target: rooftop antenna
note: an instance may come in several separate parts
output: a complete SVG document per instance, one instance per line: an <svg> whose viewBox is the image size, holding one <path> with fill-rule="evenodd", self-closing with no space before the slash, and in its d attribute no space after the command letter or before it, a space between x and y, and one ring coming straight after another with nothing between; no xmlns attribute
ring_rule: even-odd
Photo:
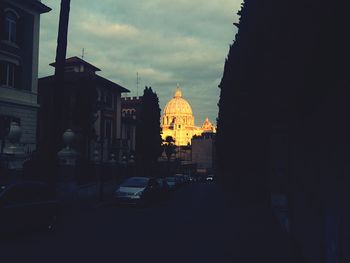
<svg viewBox="0 0 350 263"><path fill-rule="evenodd" d="M137 77L136 81L137 87L137 98L138 96L139 85L140 81L139 74L137 71Z"/></svg>

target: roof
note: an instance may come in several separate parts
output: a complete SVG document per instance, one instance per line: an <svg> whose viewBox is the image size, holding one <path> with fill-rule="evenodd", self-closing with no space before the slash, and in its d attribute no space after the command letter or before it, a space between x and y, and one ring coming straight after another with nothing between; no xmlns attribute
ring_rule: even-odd
<svg viewBox="0 0 350 263"><path fill-rule="evenodd" d="M101 71L100 69L91 64L80 58L76 56L68 58L65 61L65 66L72 65L78 65L82 64L87 67L93 71ZM52 62L54 63L50 63L49 65L54 67L56 66L56 62Z"/></svg>
<svg viewBox="0 0 350 263"><path fill-rule="evenodd" d="M109 88L119 90L121 93L126 92L130 92L129 90L116 83L113 82L98 75L94 74L90 74L82 72L65 72L64 79L65 77L65 82L72 83L80 82L81 81L85 80L89 80L90 83L94 83L95 85ZM39 78L39 84L50 84L54 82L55 81L55 77L56 76L52 75L51 76L47 76L42 78Z"/></svg>
<svg viewBox="0 0 350 263"><path fill-rule="evenodd" d="M46 13L52 10L52 9L44 4L37 0L24 0L26 1L20 0L15 0L15 2L19 2L18 3L23 5L24 4L34 9L40 13Z"/></svg>

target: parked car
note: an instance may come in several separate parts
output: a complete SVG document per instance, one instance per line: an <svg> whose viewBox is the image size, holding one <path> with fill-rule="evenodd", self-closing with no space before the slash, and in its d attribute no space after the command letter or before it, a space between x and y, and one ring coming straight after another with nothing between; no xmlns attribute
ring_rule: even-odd
<svg viewBox="0 0 350 263"><path fill-rule="evenodd" d="M179 184L182 185L185 183L186 183L185 178L183 174L175 174L175 176L178 180Z"/></svg>
<svg viewBox="0 0 350 263"><path fill-rule="evenodd" d="M177 188L180 184L179 178L175 176L169 176L165 178L170 190L173 190Z"/></svg>
<svg viewBox="0 0 350 263"><path fill-rule="evenodd" d="M145 204L154 201L161 196L161 191L160 186L155 178L143 177L131 177L122 182L116 190L114 194L115 198L118 203L135 204Z"/></svg>
<svg viewBox="0 0 350 263"><path fill-rule="evenodd" d="M160 190L162 197L166 197L168 195L170 188L168 184L166 179L163 177L157 177L156 180L160 187Z"/></svg>
<svg viewBox="0 0 350 263"><path fill-rule="evenodd" d="M188 175L186 173L184 176L186 184L187 183L188 183L192 182L192 178Z"/></svg>
<svg viewBox="0 0 350 263"><path fill-rule="evenodd" d="M0 186L0 233L10 234L12 233L30 230L43 229L52 230L56 222L58 210L58 205L55 199L55 194L53 190L51 190L47 184L39 182L22 182L18 183L14 183Z"/></svg>

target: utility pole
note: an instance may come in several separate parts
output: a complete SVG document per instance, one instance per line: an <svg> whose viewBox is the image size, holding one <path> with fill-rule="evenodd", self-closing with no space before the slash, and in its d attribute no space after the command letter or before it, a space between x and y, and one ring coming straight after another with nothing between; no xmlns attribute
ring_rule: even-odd
<svg viewBox="0 0 350 263"><path fill-rule="evenodd" d="M68 106L64 104L65 97L64 78L64 71L67 47L67 40L68 28L70 5L70 0L61 0L58 34L55 64L55 84L53 87L52 101L52 106L51 110L52 116L50 125L51 129L50 133L50 137L48 140L48 154L53 162L56 158L57 152L59 151L62 143L62 139L63 131L69 127L65 127L65 112L70 109L64 108Z"/></svg>

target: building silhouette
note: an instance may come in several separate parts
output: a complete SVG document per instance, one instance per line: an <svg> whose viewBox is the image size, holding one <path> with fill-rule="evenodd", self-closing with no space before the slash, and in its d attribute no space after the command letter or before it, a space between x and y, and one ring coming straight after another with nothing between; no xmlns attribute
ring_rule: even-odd
<svg viewBox="0 0 350 263"><path fill-rule="evenodd" d="M191 152L192 156L191 159L192 163L195 163L197 168L197 172L205 173L209 173L214 171L215 165L214 160L215 162L215 133L211 133L207 132L206 133L202 133L202 135L200 136L194 136L192 139L191 148Z"/></svg>
<svg viewBox="0 0 350 263"><path fill-rule="evenodd" d="M121 94L130 91L116 83L115 83L96 74L100 69L82 59L76 57L66 58L64 80L64 99L63 103L64 107L63 119L64 119L62 130L70 128L75 132L76 136L75 148L86 158L92 159L95 149L99 152L101 161L107 161L113 152L117 158L121 156L121 134L122 130L121 109ZM39 127L39 145L45 153L46 141L46 134L50 132L46 124L51 117L46 110L50 107L52 92L55 82L55 77L53 75L45 77L39 79L39 99L40 109L39 116L40 120ZM49 64L54 67L55 63Z"/></svg>
<svg viewBox="0 0 350 263"><path fill-rule="evenodd" d="M122 116L122 150L126 155L130 155L136 151L136 140L137 124L140 113L142 100L142 96L134 97L125 97L121 98Z"/></svg>

